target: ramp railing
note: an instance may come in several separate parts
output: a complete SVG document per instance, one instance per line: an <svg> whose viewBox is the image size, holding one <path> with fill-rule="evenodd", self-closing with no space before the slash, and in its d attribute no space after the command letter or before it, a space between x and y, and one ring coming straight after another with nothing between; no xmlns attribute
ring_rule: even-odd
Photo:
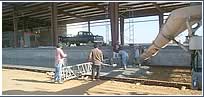
<svg viewBox="0 0 204 97"><path fill-rule="evenodd" d="M63 81L68 80L80 77L80 76L87 75L91 74L92 68L91 64L93 64L91 62L87 62L87 63L78 64L71 66L64 66L62 69L62 79L65 80Z"/></svg>

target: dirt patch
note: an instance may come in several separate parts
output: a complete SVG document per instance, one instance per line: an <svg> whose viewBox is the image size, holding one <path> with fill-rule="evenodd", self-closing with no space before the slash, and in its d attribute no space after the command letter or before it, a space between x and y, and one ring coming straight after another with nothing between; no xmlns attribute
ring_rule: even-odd
<svg viewBox="0 0 204 97"><path fill-rule="evenodd" d="M3 95L202 95L202 91L192 90L187 89L185 90L181 90L177 88L169 87L155 86L151 86L139 84L121 82L109 80L101 80L97 81L83 80L71 80L67 81L62 84L55 84L51 82L50 83L50 78L45 74L47 73L40 73L28 71L9 69L3 69L2 73L3 73L2 77L2 81L3 89L2 87Z"/></svg>
<svg viewBox="0 0 204 97"><path fill-rule="evenodd" d="M153 66L155 67L150 67L149 71L153 73L145 78L148 79L155 80L159 80L173 82L178 82L187 83L191 83L191 72L190 68L178 67L167 67L157 66Z"/></svg>

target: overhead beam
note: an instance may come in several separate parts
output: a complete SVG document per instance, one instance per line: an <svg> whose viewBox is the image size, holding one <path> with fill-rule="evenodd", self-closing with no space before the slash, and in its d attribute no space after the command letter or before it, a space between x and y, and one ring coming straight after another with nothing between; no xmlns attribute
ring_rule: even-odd
<svg viewBox="0 0 204 97"><path fill-rule="evenodd" d="M155 2L151 3L154 5L157 10L161 13L163 13L163 12L159 5Z"/></svg>
<svg viewBox="0 0 204 97"><path fill-rule="evenodd" d="M25 11L23 16L38 16L39 13L39 19L43 18L46 19L50 19L50 14L48 18L47 14L46 16L40 16L40 14L46 14L46 11L45 13L41 12L38 13L38 11L45 11L41 9L43 8L46 9L50 9L50 7L44 7L44 5L42 5L47 3L43 3L39 4L33 3L36 5L29 6L33 11ZM63 6L59 6L58 10L62 10L63 12L63 13L67 13L65 12L64 11L67 9L72 9L74 7L88 6L90 7L97 8L96 10L100 10L102 11L103 8L101 8L108 5L98 5L101 7L94 6L102 3L93 3L90 5L91 6L85 4L89 4L92 2L84 2L80 3L74 2L70 3L70 2ZM79 18L81 17L83 18L92 20L97 19L106 19L105 13L101 12L97 12L92 15L91 15L92 13L89 15L86 10L88 8L83 9L79 9L81 10L85 10L82 12L87 13L87 15L85 15L81 12L80 12L76 14L75 12L71 13L68 10L67 12L71 14L68 14L73 17ZM145 14L150 15L153 13L159 15L160 12L157 7L157 10L156 7L151 4L153 2L148 2L150 3L152 8L144 9L144 12L144 13L141 11L135 11L137 10L139 6L138 7L136 6L135 9L131 10L132 11L136 12L135 17L139 16L146 16L142 14ZM169 5L165 7L166 3L162 3L158 6L161 7L162 5L162 8L159 8L164 12L166 12L166 10L179 8L182 7L187 6L187 4L180 4L172 3L172 5ZM10 18L12 20L13 13L10 10L9 12L10 15L4 15L9 13L7 13L6 11L5 14L3 9L3 20ZM120 13L124 13L122 15L129 17L126 11L127 10L120 10ZM69 23L74 20L73 19L71 20L68 19L62 22L66 22L68 21ZM63 17L59 16L58 15L58 20L62 19L60 18L64 19ZM149 11L147 12L149 13L145 13L148 11L145 11L146 10L150 10L155 12L151 12ZM80 21L78 20L82 21L81 19L77 19L73 21ZM88 12L94 12L95 10L92 10ZM123 4L119 3L121 7ZM144 7L148 7L149 5L147 6L142 6ZM28 8L28 6L24 7L24 8ZM41 6L40 8L36 6ZM62 15L65 16L69 16L67 15ZM129 6L129 5L130 4L126 5ZM133 4L136 5L137 5L138 4ZM36 8L36 9L34 8L35 6ZM139 9L142 10L143 10L143 9ZM26 10L28 9L24 9ZM74 8L73 10L75 10ZM79 10L78 8L77 10ZM149 14L150 12L151 14ZM20 13L19 15L21 15Z"/></svg>
<svg viewBox="0 0 204 97"><path fill-rule="evenodd" d="M152 3L159 12L159 28L160 30L163 24L164 19L163 12L164 12L156 2L154 2Z"/></svg>
<svg viewBox="0 0 204 97"><path fill-rule="evenodd" d="M86 5L87 4L91 2L83 2L79 3L80 2L76 3L68 3L70 4L65 7L59 7L58 10L64 10L77 7L80 6Z"/></svg>
<svg viewBox="0 0 204 97"><path fill-rule="evenodd" d="M43 14L49 11L47 10L43 10L45 11L41 11L34 13L36 12L23 15L18 16L20 15L16 16L19 18L30 17L34 17L32 16L37 17L38 17L39 14ZM7 16L3 16L3 18L1 19L6 20L12 20L14 18Z"/></svg>
<svg viewBox="0 0 204 97"><path fill-rule="evenodd" d="M35 22L41 24L47 24L51 22L47 21L46 21L38 18L25 16L25 17L16 16L17 19L18 17L18 23L24 20L26 20L28 22ZM3 17L2 21L13 21L13 17L7 18L5 18Z"/></svg>
<svg viewBox="0 0 204 97"><path fill-rule="evenodd" d="M142 3L132 4L120 4L119 7L122 8L129 9L130 8L134 8L131 6L138 6L139 5L140 6L145 4L149 4L149 2L140 2Z"/></svg>
<svg viewBox="0 0 204 97"><path fill-rule="evenodd" d="M38 11L44 9L48 9L50 5L48 4L50 3L45 3L37 5L36 5L32 7L21 7L20 11L26 11L24 12L29 11Z"/></svg>
<svg viewBox="0 0 204 97"><path fill-rule="evenodd" d="M159 12L157 12L155 8L151 8L151 9L142 10L138 10L134 11L135 15L134 13L134 17L138 17L151 16L155 16L159 14ZM98 13L94 16L87 17L92 21L97 20L107 19L108 18L104 15L106 14L100 14ZM77 23L77 20L75 19L69 19L71 20L66 20L58 23L62 24ZM176 8L180 8L181 7L175 7L175 8L171 8L165 9L165 12L170 12ZM130 16L127 15L130 13L128 12L123 12L123 14L124 16L128 16L129 17L125 17L126 18L130 18Z"/></svg>
<svg viewBox="0 0 204 97"><path fill-rule="evenodd" d="M66 17L66 15L77 18L81 20L87 20L87 19L80 16L78 16L74 14L68 13L70 12L65 12L61 10L58 10L58 14L64 14Z"/></svg>
<svg viewBox="0 0 204 97"><path fill-rule="evenodd" d="M33 7L28 7L18 6L18 10L16 10L20 13L19 14L23 12L25 14L32 13L41 11L43 9L48 9L49 5L49 3L44 3L46 4L41 4L37 6L36 5ZM12 15L11 14L13 13L10 13L6 14L2 14L2 16ZM34 12L32 12L32 11L33 11Z"/></svg>
<svg viewBox="0 0 204 97"><path fill-rule="evenodd" d="M31 17L28 17L33 15L34 16L37 14L43 14L45 12L50 12L46 9L48 9L49 4L43 3L44 4L40 3L42 4L38 4L26 7L23 7L23 5L21 6L17 5L13 5L19 9L15 10L19 13L17 15L16 13L16 18L19 18L19 22L21 22L21 20L25 18L27 19L29 18L29 21L36 20L35 22L36 22L40 23L39 22L43 24L46 24L50 22L42 20L35 18ZM9 14L2 14L3 16L3 18L1 18L5 21L6 20L13 20L13 19L12 17L8 18L4 18L5 17L9 17L7 16L13 14L11 13Z"/></svg>
<svg viewBox="0 0 204 97"><path fill-rule="evenodd" d="M105 6L99 5L98 5L95 3L91 3L87 4L87 6L91 6L99 9L104 11L105 13L106 9Z"/></svg>

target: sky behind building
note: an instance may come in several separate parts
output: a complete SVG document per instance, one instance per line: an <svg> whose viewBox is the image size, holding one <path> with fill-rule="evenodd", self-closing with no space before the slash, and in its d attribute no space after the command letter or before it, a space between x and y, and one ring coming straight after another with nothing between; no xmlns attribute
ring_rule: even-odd
<svg viewBox="0 0 204 97"><path fill-rule="evenodd" d="M159 32L159 25L158 16L148 16L150 17L145 17L135 18L125 19L124 30L124 40L125 44L134 43L152 43L152 42L156 37ZM107 43L111 41L111 35L110 20L99 20L97 21L91 21L90 30L94 35L100 35L104 37L104 41ZM88 31L88 23L85 22L81 23L67 24L67 34L70 35L76 35L78 31ZM187 30L177 36L176 39L182 43L185 41L185 36L189 35L188 34ZM196 31L196 35L198 35L203 36L203 27L201 27ZM163 18L165 19L168 17L166 16Z"/></svg>

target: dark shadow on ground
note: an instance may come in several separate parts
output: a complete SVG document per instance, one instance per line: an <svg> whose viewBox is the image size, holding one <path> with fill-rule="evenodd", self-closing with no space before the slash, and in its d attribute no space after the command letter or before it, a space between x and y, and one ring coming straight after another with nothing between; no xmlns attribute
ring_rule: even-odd
<svg viewBox="0 0 204 97"><path fill-rule="evenodd" d="M127 94L132 95L148 95L148 93L144 93L134 92L130 92Z"/></svg>
<svg viewBox="0 0 204 97"><path fill-rule="evenodd" d="M14 79L12 80L21 81L28 82L41 83L52 83L54 82L48 81L44 81L34 80L22 79Z"/></svg>
<svg viewBox="0 0 204 97"><path fill-rule="evenodd" d="M104 83L106 81L93 81L91 82L90 82L86 84L81 85L76 87L71 88L62 90L62 91L53 92L41 91L33 91L17 90L10 90L1 92L4 94L2 95L84 95L88 90L89 89L100 84Z"/></svg>
<svg viewBox="0 0 204 97"><path fill-rule="evenodd" d="M107 81L103 80L94 80L96 81L92 81L82 85L76 87L65 89L61 91L54 92L40 91L33 91L17 90L11 90L3 91L2 94L5 95L81 95L88 94L87 91L92 88L96 86L104 83L105 82ZM46 82L34 80L30 80L22 79L24 80L19 79L15 79L13 80L22 81L34 82L39 83L48 83ZM114 76L120 75L123 72L121 71L116 71L118 72L114 72ZM107 75L113 74L111 73Z"/></svg>

